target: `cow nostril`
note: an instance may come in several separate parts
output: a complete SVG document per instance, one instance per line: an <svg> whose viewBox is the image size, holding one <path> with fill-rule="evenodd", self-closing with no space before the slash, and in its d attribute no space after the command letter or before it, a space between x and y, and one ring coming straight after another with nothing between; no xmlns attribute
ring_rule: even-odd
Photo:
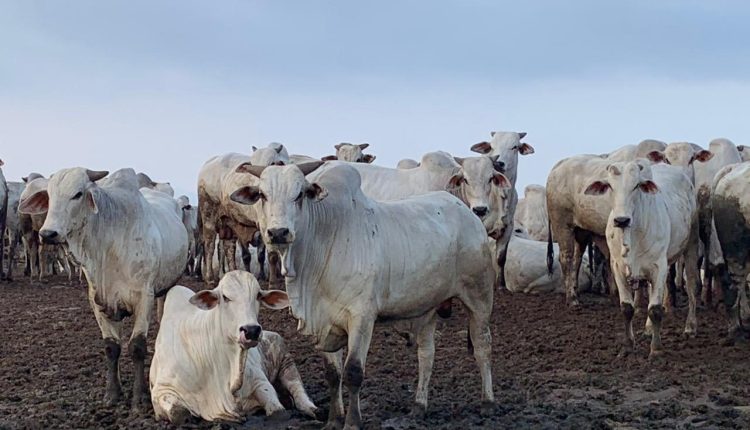
<svg viewBox="0 0 750 430"><path fill-rule="evenodd" d="M613 219L615 226L621 228L625 228L629 226L631 221L631 217L617 217Z"/></svg>
<svg viewBox="0 0 750 430"><path fill-rule="evenodd" d="M57 231L44 229L39 232L39 234L43 241L48 241L52 240L58 236L58 232Z"/></svg>
<svg viewBox="0 0 750 430"><path fill-rule="evenodd" d="M288 228L273 228L268 230L268 235L270 238L272 243L286 243L290 232Z"/></svg>
<svg viewBox="0 0 750 430"><path fill-rule="evenodd" d="M257 325L251 325L249 326L244 326L240 328L240 332L244 334L245 339L257 341L259 338L262 331L261 326Z"/></svg>
<svg viewBox="0 0 750 430"><path fill-rule="evenodd" d="M472 211L479 217L483 217L487 214L488 210L488 208L484 206L480 206L472 208Z"/></svg>

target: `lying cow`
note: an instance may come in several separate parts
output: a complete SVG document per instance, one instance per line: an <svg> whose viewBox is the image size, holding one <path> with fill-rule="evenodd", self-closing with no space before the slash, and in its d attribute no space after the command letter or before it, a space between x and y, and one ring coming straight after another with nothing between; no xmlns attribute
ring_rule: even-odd
<svg viewBox="0 0 750 430"><path fill-rule="evenodd" d="M338 165L306 178L320 163L292 166L241 166L243 170L260 179L258 185L240 188L232 196L237 202L258 205L259 227L268 246L280 253L292 315L299 320L298 328L304 334L314 336L317 348L326 352L328 381L331 388L331 404L328 425L334 427L343 413L341 384L347 387L350 397L345 423L346 428L360 428L362 424L359 403L359 394L364 379L365 365L375 323L379 320L411 320L416 328L419 364L419 380L416 392L417 411L426 411L429 379L432 371L437 307L447 299L455 297L464 303L470 318L469 332L482 380L482 402L494 402L491 373L491 336L489 321L492 310L494 273L485 229L476 216L458 199L445 192L437 192L390 202L376 202L362 193L360 176L351 164ZM345 346L348 351L342 374L341 351Z"/></svg>
<svg viewBox="0 0 750 430"><path fill-rule="evenodd" d="M166 419L179 426L190 414L211 421L238 421L261 408L269 416L284 410L274 386L278 383L289 392L297 408L308 416L315 418L316 407L306 394L299 374L281 336L277 333L263 330L258 322L259 305L272 309L283 309L289 306L287 293L277 290L261 290L257 281L249 272L233 271L226 273L216 288L195 293L186 287L177 286L168 291L149 375L151 397L156 419Z"/></svg>
<svg viewBox="0 0 750 430"><path fill-rule="evenodd" d="M332 155L323 157L322 160L326 161L335 160L360 163L371 163L375 160L376 156L369 154L364 154L363 150L370 146L368 143L359 144L343 143L335 145L336 155Z"/></svg>
<svg viewBox="0 0 750 430"><path fill-rule="evenodd" d="M641 281L647 281L649 299L646 332L652 335L650 358L662 354L660 330L664 311L663 305L669 268L678 258L685 256L688 281L689 310L685 328L686 335L695 336L697 328L696 313L696 288L698 276L697 259L698 218L694 187L682 168L663 164L651 166L646 160L612 163L606 168L608 178L592 182L585 190L585 194L595 196L602 195L610 191L611 210L606 227L606 238L610 253L610 263L620 297L620 304L625 320L625 339L622 356L632 352L635 340L632 325L634 310L633 290L639 286Z"/></svg>
<svg viewBox="0 0 750 430"><path fill-rule="evenodd" d="M176 201L164 193L144 188L139 191L135 172L131 169L121 169L102 181L107 173L78 168L60 170L50 178L48 187L40 190L19 205L19 212L33 214L48 213L39 235L45 243L63 243L66 239L73 255L81 263L87 279L89 301L102 334L107 365L107 396L111 404L118 402L121 396L119 369L120 343L122 318L134 315L133 331L129 341L129 349L134 365L132 407L139 408L143 390L145 358L147 353L146 340L155 298L164 295L182 275L187 259L187 236Z"/></svg>
<svg viewBox="0 0 750 430"><path fill-rule="evenodd" d="M562 274L559 263L555 262L552 275L548 274L546 263L547 243L526 238L515 232L509 241L505 265L505 284L507 289L512 292L527 293L535 294L540 293L563 292ZM577 291L583 291L591 287L592 282L588 256L584 254L578 280ZM518 231L523 232L523 228L517 228Z"/></svg>

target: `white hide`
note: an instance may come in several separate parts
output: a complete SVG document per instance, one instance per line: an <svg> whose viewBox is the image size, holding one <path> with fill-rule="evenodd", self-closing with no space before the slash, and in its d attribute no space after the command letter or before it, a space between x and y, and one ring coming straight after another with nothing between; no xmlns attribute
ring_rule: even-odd
<svg viewBox="0 0 750 430"><path fill-rule="evenodd" d="M512 292L536 294L540 293L563 292L562 272L558 261L555 261L552 277L548 273L546 259L547 243L521 237L514 233L509 242L505 266L505 276L506 288ZM590 268L588 256L584 254L578 280L577 291L582 291L591 286ZM553 244L556 254L558 251L557 244Z"/></svg>
<svg viewBox="0 0 750 430"><path fill-rule="evenodd" d="M514 217L514 224L522 225L531 239L539 241L546 241L548 238L548 227L549 221L547 213L547 207L546 188L541 185L532 184L525 187L524 192L524 198L519 200Z"/></svg>

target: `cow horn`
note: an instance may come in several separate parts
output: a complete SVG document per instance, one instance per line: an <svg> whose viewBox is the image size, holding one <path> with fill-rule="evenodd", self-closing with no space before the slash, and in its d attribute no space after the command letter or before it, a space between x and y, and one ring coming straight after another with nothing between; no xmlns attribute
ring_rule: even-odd
<svg viewBox="0 0 750 430"><path fill-rule="evenodd" d="M458 157L453 156L454 160L454 161L460 165L462 165L462 164L464 160L464 158Z"/></svg>
<svg viewBox="0 0 750 430"><path fill-rule="evenodd" d="M325 163L322 161L313 161L311 162L301 163L296 165L305 176L309 174L314 171L322 165Z"/></svg>
<svg viewBox="0 0 750 430"><path fill-rule="evenodd" d="M92 182L95 182L107 176L109 172L107 171L95 171L87 169L86 172L89 178Z"/></svg>
<svg viewBox="0 0 750 430"><path fill-rule="evenodd" d="M238 173L248 173L259 178L264 170L268 166L260 166L252 165L249 161L238 166L235 171Z"/></svg>

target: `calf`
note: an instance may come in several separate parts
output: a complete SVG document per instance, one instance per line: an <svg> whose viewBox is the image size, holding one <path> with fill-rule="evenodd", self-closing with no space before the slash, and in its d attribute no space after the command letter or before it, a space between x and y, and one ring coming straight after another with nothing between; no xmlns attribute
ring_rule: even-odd
<svg viewBox="0 0 750 430"><path fill-rule="evenodd" d="M149 376L152 403L157 419L166 419L178 425L191 414L210 421L239 421L246 415L262 408L268 416L284 410L274 386L278 383L289 392L297 408L308 416L315 418L316 407L306 394L299 374L281 336L274 332L262 330L258 322L259 305L272 309L283 309L288 307L287 293L277 290L262 290L253 275L243 271L234 271L226 273L216 288L195 293L186 287L176 286L167 295Z"/></svg>
<svg viewBox="0 0 750 430"><path fill-rule="evenodd" d="M688 280L689 309L685 329L686 334L695 336L697 327L695 293L697 281L697 244L698 224L694 188L682 168L665 165L651 166L644 160L610 164L607 168L608 178L592 182L585 190L586 195L601 195L610 191L611 211L607 221L606 238L610 254L610 263L619 294L621 309L625 318L625 340L622 355L626 355L633 350L634 342L632 319L634 312L633 289L639 285L639 281L648 281L649 302L646 332L652 335L650 358L663 353L660 334L667 277L670 265L680 257L685 255Z"/></svg>

